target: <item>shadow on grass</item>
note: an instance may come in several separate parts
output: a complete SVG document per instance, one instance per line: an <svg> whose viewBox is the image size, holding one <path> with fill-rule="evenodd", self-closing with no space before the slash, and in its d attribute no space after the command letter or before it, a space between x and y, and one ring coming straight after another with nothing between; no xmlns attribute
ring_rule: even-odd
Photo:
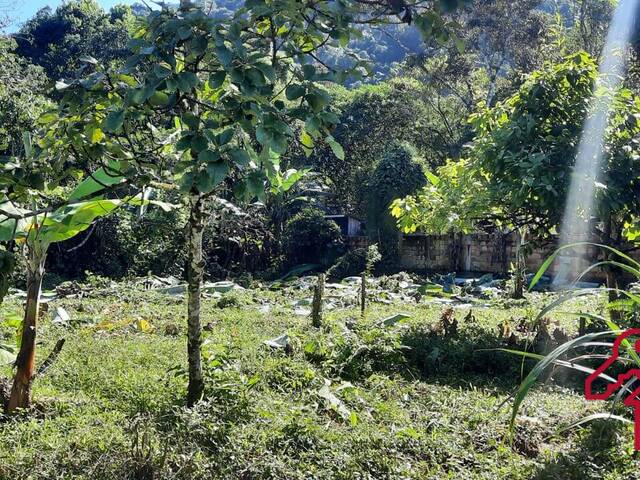
<svg viewBox="0 0 640 480"><path fill-rule="evenodd" d="M573 445L569 450L557 453L552 459L544 463L532 476L532 480L554 480L558 479L575 480L591 480L602 479L608 474L608 478L638 478L637 473L640 467L640 457L629 451L633 441L629 434L632 429L627 425L612 421L604 420L593 421L589 426L575 433Z"/></svg>

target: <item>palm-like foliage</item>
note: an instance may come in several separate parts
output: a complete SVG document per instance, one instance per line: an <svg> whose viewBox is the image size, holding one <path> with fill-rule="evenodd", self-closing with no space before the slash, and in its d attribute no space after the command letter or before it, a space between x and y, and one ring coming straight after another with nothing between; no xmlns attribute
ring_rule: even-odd
<svg viewBox="0 0 640 480"><path fill-rule="evenodd" d="M565 367L581 374L594 374L595 370L588 363L595 360L601 361L609 356L613 347L613 339L624 332L617 324L603 316L580 312L576 316L584 317L608 326L608 330L587 334L571 340L559 346L546 356L536 355L529 352L501 349L504 351L527 358L540 360L521 383L514 396L509 430L513 431L519 409L531 389L549 367L558 366ZM557 257L566 250L587 245L597 246L612 254L612 259L594 263L577 277L576 282L593 270L600 267L621 269L640 280L640 263L618 250L608 246L588 243L577 243L562 247L549 257L532 279L529 290L535 286ZM621 387L616 396L611 399L611 413L600 413L586 416L562 428L558 433L583 425L594 420L603 419L633 423L630 419L613 414L614 409L625 395L630 395L634 392L633 384L637 379L633 378ZM640 308L640 297L629 290L611 289L607 287L607 291L614 291L624 299L608 304L609 308L631 312ZM568 301L577 297L594 293L593 288L584 290L569 290L539 312L536 321ZM618 358L615 363L629 364L640 367L640 357L631 343L625 339L621 345L626 355ZM616 383L617 379L601 372L597 378L605 382ZM582 354L571 355L582 350Z"/></svg>

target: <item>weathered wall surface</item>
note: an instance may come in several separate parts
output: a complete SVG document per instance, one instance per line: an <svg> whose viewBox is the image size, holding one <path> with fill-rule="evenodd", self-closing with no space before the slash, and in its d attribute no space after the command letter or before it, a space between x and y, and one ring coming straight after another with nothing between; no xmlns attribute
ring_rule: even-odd
<svg viewBox="0 0 640 480"><path fill-rule="evenodd" d="M516 234L483 234L479 233L470 235L404 235L400 241L400 263L403 268L413 270L457 272L488 272L500 275L507 275L511 266L516 260L517 249L520 242ZM534 273L555 249L555 244L542 248L534 248L527 256L527 270ZM595 247L589 247L580 260L580 272L602 258L602 251ZM556 272L558 267L557 262L547 272L553 276ZM590 278L603 278L601 273L595 272Z"/></svg>

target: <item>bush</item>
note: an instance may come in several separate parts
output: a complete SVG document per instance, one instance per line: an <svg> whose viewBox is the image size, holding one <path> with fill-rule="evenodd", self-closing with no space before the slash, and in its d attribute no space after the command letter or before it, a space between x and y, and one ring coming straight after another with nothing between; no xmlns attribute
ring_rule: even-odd
<svg viewBox="0 0 640 480"><path fill-rule="evenodd" d="M408 145L395 143L389 148L369 179L368 192L368 199L367 230L370 238L380 246L380 251L386 263L396 261L399 232L395 221L390 214L389 207L393 200L409 195L425 185L426 179L422 166L414 149Z"/></svg>
<svg viewBox="0 0 640 480"><path fill-rule="evenodd" d="M373 269L375 265L381 258L376 245L372 245L367 248L358 248L350 251L338 259L338 260L327 272L327 276L330 281L337 281L352 276L357 276L366 270L370 273Z"/></svg>
<svg viewBox="0 0 640 480"><path fill-rule="evenodd" d="M364 248L358 248L348 252L337 260L338 261L331 267L327 271L327 276L330 281L338 281L351 276L358 276L365 270L366 266L367 250Z"/></svg>
<svg viewBox="0 0 640 480"><path fill-rule="evenodd" d="M341 243L341 231L336 223L325 218L324 213L318 209L310 208L305 208L286 222L283 234L283 247L287 265L291 266L306 263L317 263L325 265L329 263L331 255Z"/></svg>
<svg viewBox="0 0 640 480"><path fill-rule="evenodd" d="M181 275L186 259L186 253L184 247L184 226L186 222L186 212L179 208L166 212L151 207L144 216L140 218L136 208L117 210L114 214L101 220L86 232L68 241L53 245L47 260L47 270L68 278L79 278L87 271L113 278L129 275L143 276L150 272L157 275Z"/></svg>

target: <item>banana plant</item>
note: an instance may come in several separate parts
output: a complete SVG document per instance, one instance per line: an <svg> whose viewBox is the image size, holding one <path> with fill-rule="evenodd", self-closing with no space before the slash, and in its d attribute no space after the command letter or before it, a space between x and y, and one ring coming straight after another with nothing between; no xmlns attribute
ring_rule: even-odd
<svg viewBox="0 0 640 480"><path fill-rule="evenodd" d="M104 169L100 169L77 186L59 208L28 209L17 205L6 197L0 200L0 242L15 242L26 260L27 296L25 310L19 336L19 348L14 364L16 370L6 411L13 414L18 408L27 408L30 403L30 393L35 365L36 341L41 289L48 249L52 244L70 239L89 228L96 219L106 216L124 205L138 205L154 203L167 210L171 207L167 204L144 199L142 195L129 196L122 198L103 198L104 189L108 186L106 182L113 185L122 181L123 177L107 174Z"/></svg>

